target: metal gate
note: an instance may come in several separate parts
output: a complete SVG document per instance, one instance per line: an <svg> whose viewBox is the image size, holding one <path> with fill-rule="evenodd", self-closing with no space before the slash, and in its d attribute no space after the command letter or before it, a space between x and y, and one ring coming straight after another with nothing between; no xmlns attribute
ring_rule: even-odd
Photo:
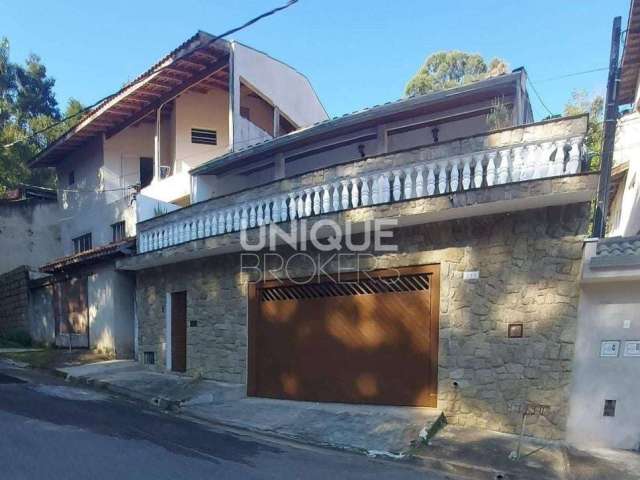
<svg viewBox="0 0 640 480"><path fill-rule="evenodd" d="M348 275L340 278L323 278L314 283L268 282L252 286L250 290L249 334L249 368L248 395L297 400L415 406L436 406L437 382L439 270L437 266L423 266Z"/></svg>
<svg viewBox="0 0 640 480"><path fill-rule="evenodd" d="M89 321L88 298L88 277L75 277L70 279L54 283L55 342L57 346L87 348L89 347Z"/></svg>

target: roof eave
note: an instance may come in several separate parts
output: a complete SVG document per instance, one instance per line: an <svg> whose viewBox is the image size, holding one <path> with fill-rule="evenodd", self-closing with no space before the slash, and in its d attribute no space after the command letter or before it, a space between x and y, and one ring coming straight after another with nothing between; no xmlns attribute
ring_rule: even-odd
<svg viewBox="0 0 640 480"><path fill-rule="evenodd" d="M410 97L334 118L248 148L244 150L229 153L212 159L190 171L190 175L207 175L247 158L259 155L269 155L282 148L292 148L297 143L307 141L330 132L336 134L342 130L351 129L374 119L378 119L444 102L450 101L461 96L481 93L487 91L512 84L517 88L521 77L525 73L521 70L451 89L428 94Z"/></svg>

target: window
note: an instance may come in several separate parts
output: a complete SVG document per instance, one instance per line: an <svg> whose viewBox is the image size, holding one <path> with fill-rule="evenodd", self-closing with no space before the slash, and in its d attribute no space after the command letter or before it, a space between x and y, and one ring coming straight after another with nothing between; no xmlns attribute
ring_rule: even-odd
<svg viewBox="0 0 640 480"><path fill-rule="evenodd" d="M603 416L613 417L615 416L616 400L605 400L603 414Z"/></svg>
<svg viewBox="0 0 640 480"><path fill-rule="evenodd" d="M153 351L145 351L144 353L143 351L143 356L144 364L153 365L155 364L155 352Z"/></svg>
<svg viewBox="0 0 640 480"><path fill-rule="evenodd" d="M214 130L191 128L191 142L195 144L217 145L217 132Z"/></svg>
<svg viewBox="0 0 640 480"><path fill-rule="evenodd" d="M75 175L74 171L70 171L68 175L68 186L71 186L75 184Z"/></svg>
<svg viewBox="0 0 640 480"><path fill-rule="evenodd" d="M92 249L92 238L91 233L87 233L78 237L74 238L73 237L74 253L78 253Z"/></svg>
<svg viewBox="0 0 640 480"><path fill-rule="evenodd" d="M140 183L142 188L146 187L152 182L154 173L154 159L147 157L140 157L139 161Z"/></svg>
<svg viewBox="0 0 640 480"><path fill-rule="evenodd" d="M126 238L126 234L125 221L121 221L115 223L111 225L112 231L112 241L115 242L122 240Z"/></svg>

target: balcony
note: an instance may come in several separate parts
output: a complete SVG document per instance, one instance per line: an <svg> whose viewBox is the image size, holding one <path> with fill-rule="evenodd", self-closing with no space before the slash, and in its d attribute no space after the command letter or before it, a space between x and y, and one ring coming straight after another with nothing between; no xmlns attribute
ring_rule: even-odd
<svg viewBox="0 0 640 480"><path fill-rule="evenodd" d="M298 219L312 219L334 214L341 216L342 221L362 220L366 216L392 216L400 219L400 225L405 225L563 204L591 200L596 182L595 174L583 175L584 153L583 142L586 131L586 117L578 117L558 120L500 131L406 151L390 153L324 169L210 200L138 224L138 253L147 254L199 240L205 240L202 248L208 250L232 251L233 247L223 245L225 236L273 223L285 225Z"/></svg>

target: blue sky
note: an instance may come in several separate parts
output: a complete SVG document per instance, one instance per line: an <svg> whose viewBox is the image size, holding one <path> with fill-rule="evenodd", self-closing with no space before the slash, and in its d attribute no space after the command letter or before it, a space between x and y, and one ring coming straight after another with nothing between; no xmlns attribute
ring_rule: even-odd
<svg viewBox="0 0 640 480"><path fill-rule="evenodd" d="M563 75L607 66L612 18L621 14L625 26L630 0L438 0L301 0L295 6L238 34L233 37L290 64L308 76L330 114L337 115L401 97L406 83L431 52L454 49L479 53L488 58L496 56L504 58L512 68L525 66L544 101L553 112L560 112L574 87L598 93L605 90L607 72L603 71L564 79L548 80ZM22 61L29 52L39 53L56 82L56 93L62 104L71 96L89 104L121 87L124 82L136 76L199 29L217 34L267 9L280 4L285 0L180 1L112 0L102 3L70 0L59 2L30 0L28 9L22 2L0 0L0 33L11 40L13 61ZM532 102L537 120L547 115L532 92Z"/></svg>

